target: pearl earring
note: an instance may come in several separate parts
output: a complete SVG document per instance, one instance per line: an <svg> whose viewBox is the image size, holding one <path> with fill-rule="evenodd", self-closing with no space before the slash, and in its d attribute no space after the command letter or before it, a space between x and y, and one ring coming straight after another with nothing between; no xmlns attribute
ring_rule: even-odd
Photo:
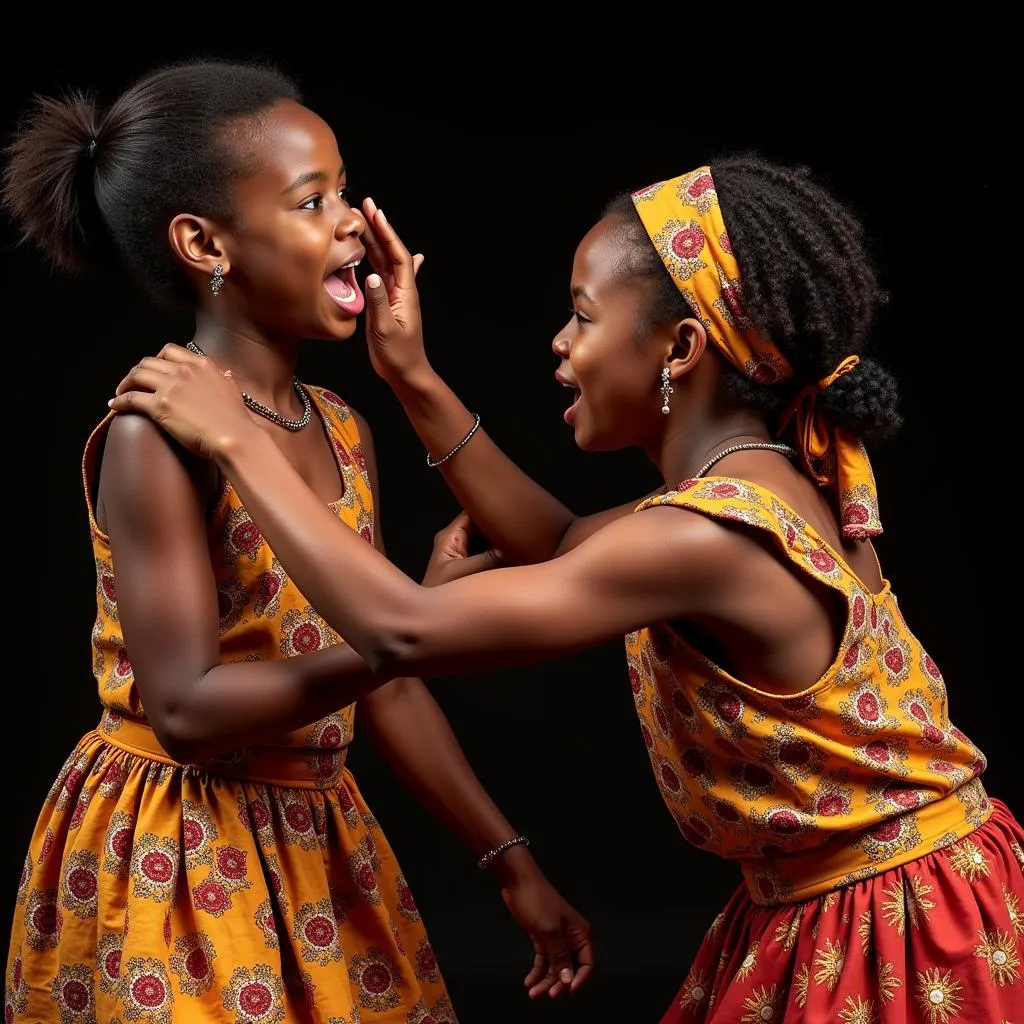
<svg viewBox="0 0 1024 1024"><path fill-rule="evenodd" d="M661 386L662 406L661 410L662 414L667 415L670 413L669 402L669 396L674 392L670 382L670 372L668 367L664 367L661 372Z"/></svg>

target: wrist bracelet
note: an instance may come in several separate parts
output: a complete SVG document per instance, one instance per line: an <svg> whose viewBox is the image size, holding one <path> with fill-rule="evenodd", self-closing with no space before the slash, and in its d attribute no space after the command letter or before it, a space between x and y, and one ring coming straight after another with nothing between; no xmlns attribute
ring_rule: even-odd
<svg viewBox="0 0 1024 1024"><path fill-rule="evenodd" d="M518 835L497 846L485 854L478 860L477 865L481 870L486 870L495 859L507 850L515 845L522 844L529 846L530 842L529 838L524 835Z"/></svg>
<svg viewBox="0 0 1024 1024"><path fill-rule="evenodd" d="M480 426L481 418L479 414L474 414L474 423L466 434L448 453L438 460L432 460L429 451L426 456L426 460L428 468L435 468L448 460L453 456L469 441Z"/></svg>

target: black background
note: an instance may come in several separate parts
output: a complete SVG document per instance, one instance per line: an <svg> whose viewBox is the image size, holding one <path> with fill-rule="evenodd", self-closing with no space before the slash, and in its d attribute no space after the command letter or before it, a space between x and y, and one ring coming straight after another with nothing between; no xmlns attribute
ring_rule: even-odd
<svg viewBox="0 0 1024 1024"><path fill-rule="evenodd" d="M436 365L510 456L580 514L634 498L660 482L638 453L582 454L561 420L565 393L554 381L550 339L566 318L573 248L611 194L684 172L721 151L751 148L780 161L809 163L863 217L893 300L878 323L876 352L901 378L907 427L874 461L885 532L876 545L904 612L947 676L953 719L989 754L988 789L1019 812L1024 804L1014 748L1021 699L1005 627L1014 612L1017 547L1004 531L1015 519L1013 439L1003 442L999 414L1015 381L1015 336L1004 351L1010 267L989 261L1002 233L997 179L1006 127L993 73L968 34L882 51L877 39L849 56L768 53L732 65L711 46L622 69L606 58L579 74L580 53L568 46L557 61L525 51L513 65L437 57L432 65L352 64L345 53L309 54L316 18L296 37L284 30L254 45L211 16L199 47L151 42L123 52L91 41L39 42L16 76L8 69L3 92L5 132L30 92L73 84L98 88L106 99L154 61L195 54L272 57L301 81L308 103L334 126L356 191L373 196L410 247L427 255L420 279L428 348ZM516 827L526 832L550 877L594 925L599 966L589 986L568 1002L529 1004L521 987L531 948L470 855L410 798L358 734L349 761L410 879L463 1023L656 1021L681 983L704 930L739 880L737 869L686 845L661 802L638 730L619 643L542 666L430 682L480 776ZM6 532L8 550L6 810L0 920L9 920L21 861L40 803L67 753L99 713L89 654L95 585L78 467L83 445L119 378L140 356L186 336L183 326L153 313L129 287L97 287L53 277L4 223L2 252L7 313ZM370 368L360 335L345 345L311 344L299 370L305 380L333 388L369 418L380 465L382 526L392 560L418 577L434 533L458 511L391 394Z"/></svg>

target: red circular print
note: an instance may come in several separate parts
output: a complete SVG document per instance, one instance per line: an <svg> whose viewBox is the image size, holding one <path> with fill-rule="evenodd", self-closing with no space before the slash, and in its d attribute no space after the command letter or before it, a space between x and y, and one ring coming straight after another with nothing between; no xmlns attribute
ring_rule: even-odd
<svg viewBox="0 0 1024 1024"><path fill-rule="evenodd" d="M196 948L189 953L185 959L184 964L185 970L190 977L197 980L205 978L209 971L209 961L205 951L201 948Z"/></svg>
<svg viewBox="0 0 1024 1024"><path fill-rule="evenodd" d="M330 947L335 938L335 927L332 921L324 915L316 915L307 922L304 928L304 935L311 945L320 948Z"/></svg>
<svg viewBox="0 0 1024 1024"><path fill-rule="evenodd" d="M817 815L825 817L831 817L845 812L845 800L838 794L829 794L821 799L818 803L817 808Z"/></svg>
<svg viewBox="0 0 1024 1024"><path fill-rule="evenodd" d="M885 663L892 673L898 674L902 672L905 663L903 652L897 647L892 647L885 653L884 658Z"/></svg>
<svg viewBox="0 0 1024 1024"><path fill-rule="evenodd" d="M852 615L853 624L856 629L860 629L863 626L866 619L866 603L862 595L857 594L853 600Z"/></svg>
<svg viewBox="0 0 1024 1024"><path fill-rule="evenodd" d="M640 725L643 738L645 745L649 750L653 750L655 744L652 733L646 723L641 722Z"/></svg>
<svg viewBox="0 0 1024 1024"><path fill-rule="evenodd" d="M278 894L282 893L282 884L280 876L276 870L271 869L268 873L271 885L272 891Z"/></svg>
<svg viewBox="0 0 1024 1024"><path fill-rule="evenodd" d="M660 729L667 734L671 732L670 722L663 707L660 703L654 703L652 710L653 714Z"/></svg>
<svg viewBox="0 0 1024 1024"><path fill-rule="evenodd" d="M37 906L32 915L32 923L35 929L42 935L52 935L57 932L59 923L59 916L56 903L52 900Z"/></svg>
<svg viewBox="0 0 1024 1024"><path fill-rule="evenodd" d="M119 948L107 954L103 961L104 970L108 978L115 980L119 977L122 956L122 952Z"/></svg>
<svg viewBox="0 0 1024 1024"><path fill-rule="evenodd" d="M101 580L101 586L104 593L110 602L116 603L116 587L114 575L107 573L103 573Z"/></svg>
<svg viewBox="0 0 1024 1024"><path fill-rule="evenodd" d="M126 859L130 856L133 845L133 830L129 827L122 827L112 836L110 845L112 850L119 858Z"/></svg>
<svg viewBox="0 0 1024 1024"><path fill-rule="evenodd" d="M217 852L217 868L224 877L233 880L239 880L246 877L246 853L228 845Z"/></svg>
<svg viewBox="0 0 1024 1024"><path fill-rule="evenodd" d="M660 775L663 782L668 789L674 793L679 792L681 788L681 783L679 777L670 764L664 763L660 768Z"/></svg>
<svg viewBox="0 0 1024 1024"><path fill-rule="evenodd" d="M887 743L879 740L870 743L865 747L865 751L868 757L879 763L888 763L892 757Z"/></svg>
<svg viewBox="0 0 1024 1024"><path fill-rule="evenodd" d="M952 726L950 732L959 742L968 746L973 746L972 742L966 734L956 726Z"/></svg>
<svg viewBox="0 0 1024 1024"><path fill-rule="evenodd" d="M769 826L774 832L781 834L792 834L799 830L800 824L799 819L794 812L787 810L782 810L771 813L768 820Z"/></svg>
<svg viewBox="0 0 1024 1024"><path fill-rule="evenodd" d="M915 701L909 705L909 710L912 716L919 721L927 721L927 713L924 707L919 702Z"/></svg>
<svg viewBox="0 0 1024 1024"><path fill-rule="evenodd" d="M628 671L631 690L634 695L640 694L641 689L641 679L638 670L634 667L630 666Z"/></svg>
<svg viewBox="0 0 1024 1024"><path fill-rule="evenodd" d="M411 889L408 885L401 885L399 893L399 902L402 908L411 914L417 913L417 907Z"/></svg>
<svg viewBox="0 0 1024 1024"><path fill-rule="evenodd" d="M183 844L184 848L187 852L191 852L199 848L202 844L205 835L204 830L201 824L193 818L183 818Z"/></svg>
<svg viewBox="0 0 1024 1024"><path fill-rule="evenodd" d="M245 985L240 989L238 997L239 1008L249 1015L256 1016L262 1016L272 1007L273 997L268 987L260 982L253 981Z"/></svg>
<svg viewBox="0 0 1024 1024"><path fill-rule="evenodd" d="M705 236L699 227L694 224L676 232L672 237L669 244L671 249L675 255L684 260L695 259L699 256L705 244Z"/></svg>
<svg viewBox="0 0 1024 1024"><path fill-rule="evenodd" d="M344 786L341 786L336 790L339 807L344 814L353 808L354 803L350 794Z"/></svg>
<svg viewBox="0 0 1024 1024"><path fill-rule="evenodd" d="M685 838L692 844L696 846L704 845L709 839L711 832L707 824L697 817L691 817L679 823L680 829Z"/></svg>
<svg viewBox="0 0 1024 1024"><path fill-rule="evenodd" d="M782 744L779 750L779 758L782 763L794 768L802 766L808 763L811 757L811 747L803 741L793 740Z"/></svg>
<svg viewBox="0 0 1024 1024"><path fill-rule="evenodd" d="M118 651L115 669L118 676L122 678L129 676L132 672L132 668L127 653L126 649L122 648Z"/></svg>
<svg viewBox="0 0 1024 1024"><path fill-rule="evenodd" d="M390 971L383 964L371 964L364 969L361 976L361 982L365 989L371 993L377 995L384 994L391 986L392 981Z"/></svg>
<svg viewBox="0 0 1024 1024"><path fill-rule="evenodd" d="M165 944L169 946L172 938L171 923L170 913L168 912L164 919L163 928L163 936Z"/></svg>
<svg viewBox="0 0 1024 1024"><path fill-rule="evenodd" d="M69 794L73 794L80 786L85 777L84 772L77 768L72 768L65 777L64 788Z"/></svg>
<svg viewBox="0 0 1024 1024"><path fill-rule="evenodd" d="M284 811L284 816L290 827L297 833L303 833L307 832L311 829L312 821L311 816L307 808L299 803L295 802L287 805Z"/></svg>
<svg viewBox="0 0 1024 1024"><path fill-rule="evenodd" d="M714 192L715 190L713 179L710 173L702 173L687 186L687 192L692 198L697 199L709 192Z"/></svg>
<svg viewBox="0 0 1024 1024"><path fill-rule="evenodd" d="M925 655L923 660L924 666L929 675L933 678L937 680L942 676L936 663L929 655Z"/></svg>
<svg viewBox="0 0 1024 1024"><path fill-rule="evenodd" d="M20 987L22 978L23 964L22 958L18 957L14 963L12 971L12 977L13 987L16 989Z"/></svg>
<svg viewBox="0 0 1024 1024"><path fill-rule="evenodd" d="M711 489L714 497L722 499L735 497L740 494L740 489L735 484L727 483L717 483Z"/></svg>
<svg viewBox="0 0 1024 1024"><path fill-rule="evenodd" d="M259 591L261 599L264 603L270 603L279 592L281 588L282 584L280 579L276 573L271 571L266 571L261 576L259 580Z"/></svg>
<svg viewBox="0 0 1024 1024"><path fill-rule="evenodd" d="M196 887L193 894L199 907L211 913L218 913L227 907L229 901L225 890L218 884L210 879Z"/></svg>
<svg viewBox="0 0 1024 1024"><path fill-rule="evenodd" d="M880 719L881 715L878 699L876 694L870 691L862 692L857 698L856 703L857 712L862 721L873 723Z"/></svg>
<svg viewBox="0 0 1024 1024"><path fill-rule="evenodd" d="M749 763L743 766L742 772L743 776L749 785L756 788L766 788L772 785L773 778L770 772L766 769L758 765Z"/></svg>
<svg viewBox="0 0 1024 1024"><path fill-rule="evenodd" d="M416 962L419 974L429 975L437 969L437 960L433 951L428 945L416 951Z"/></svg>
<svg viewBox="0 0 1024 1024"><path fill-rule="evenodd" d="M945 737L942 731L931 723L922 726L922 737L926 742L934 745L938 745L944 742Z"/></svg>
<svg viewBox="0 0 1024 1024"><path fill-rule="evenodd" d="M695 712L691 704L681 692L674 691L672 695L672 703L677 713L683 718L692 720L695 716Z"/></svg>
<svg viewBox="0 0 1024 1024"><path fill-rule="evenodd" d="M944 774L953 775L956 771L956 767L949 762L944 760L934 760L931 765L934 770Z"/></svg>
<svg viewBox="0 0 1024 1024"><path fill-rule="evenodd" d="M755 383L763 385L770 385L775 383L778 376L774 367L766 363L758 363L753 369L749 375Z"/></svg>
<svg viewBox="0 0 1024 1024"><path fill-rule="evenodd" d="M337 724L333 723L324 727L319 738L319 746L327 748L337 748L341 746L342 740L342 730Z"/></svg>
<svg viewBox="0 0 1024 1024"><path fill-rule="evenodd" d="M902 822L898 819L883 822L869 831L870 836L879 842L888 843L897 839L902 831Z"/></svg>
<svg viewBox="0 0 1024 1024"><path fill-rule="evenodd" d="M341 398L335 393L326 389L322 391L322 397L327 400L331 404L340 408L344 404Z"/></svg>
<svg viewBox="0 0 1024 1024"><path fill-rule="evenodd" d="M808 557L813 566L823 573L830 573L835 569L836 563L832 556L825 551L819 549L811 552Z"/></svg>
<svg viewBox="0 0 1024 1024"><path fill-rule="evenodd" d="M292 633L291 637L292 645L298 653L308 653L319 650L321 646L321 632L314 624L306 622L297 627Z"/></svg>
<svg viewBox="0 0 1024 1024"><path fill-rule="evenodd" d="M727 801L719 799L715 801L713 806L716 814L724 821L734 823L740 820L741 816L738 810L732 804Z"/></svg>
<svg viewBox="0 0 1024 1024"><path fill-rule="evenodd" d="M141 861L140 866L143 874L150 880L157 883L164 884L172 878L173 872L173 862L170 857L161 851L153 851L144 855Z"/></svg>
<svg viewBox="0 0 1024 1024"><path fill-rule="evenodd" d="M67 888L78 901L88 901L95 897L98 887L97 877L94 873L84 868L75 868L67 875Z"/></svg>
<svg viewBox="0 0 1024 1024"><path fill-rule="evenodd" d="M241 523L231 531L230 538L236 549L251 555L258 549L263 538L261 532L254 522L250 520Z"/></svg>
<svg viewBox="0 0 1024 1024"><path fill-rule="evenodd" d="M82 983L76 980L70 980L62 986L61 994L63 1003L73 1012L80 1013L87 1009L90 1003L90 996L88 988Z"/></svg>
<svg viewBox="0 0 1024 1024"><path fill-rule="evenodd" d="M376 888L376 877L370 864L363 864L357 872L356 876L359 883L365 890L372 890Z"/></svg>
<svg viewBox="0 0 1024 1024"><path fill-rule="evenodd" d="M843 511L843 521L844 525L853 526L865 525L870 521L870 514L867 506L860 502L850 501L846 505Z"/></svg>
<svg viewBox="0 0 1024 1024"><path fill-rule="evenodd" d="M723 230L719 236L719 244L721 249L728 254L732 254L733 251L731 245L731 241L726 231Z"/></svg>
<svg viewBox="0 0 1024 1024"><path fill-rule="evenodd" d="M743 705L740 699L732 694L721 694L715 698L714 705L719 716L726 722L732 724L742 716Z"/></svg>
<svg viewBox="0 0 1024 1024"><path fill-rule="evenodd" d="M148 974L140 977L134 981L131 987L132 996L141 1005L151 1009L158 1007L165 1001L166 991L164 984L156 975Z"/></svg>
<svg viewBox="0 0 1024 1024"><path fill-rule="evenodd" d="M919 806L921 802L921 795L916 789L911 789L896 785L888 785L884 791L884 797L890 802L904 809L910 809Z"/></svg>
<svg viewBox="0 0 1024 1024"><path fill-rule="evenodd" d="M249 802L248 808L253 824L256 829L261 829L270 823L270 812L266 805L260 800Z"/></svg>

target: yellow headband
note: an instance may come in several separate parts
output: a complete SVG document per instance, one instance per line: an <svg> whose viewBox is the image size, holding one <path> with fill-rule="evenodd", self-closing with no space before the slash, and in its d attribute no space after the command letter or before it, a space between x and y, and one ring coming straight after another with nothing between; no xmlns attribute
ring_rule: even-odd
<svg viewBox="0 0 1024 1024"><path fill-rule="evenodd" d="M632 201L659 256L694 315L721 354L742 373L757 383L769 385L793 378L793 368L780 350L757 332L743 311L740 269L729 240L710 167L706 166L633 192ZM855 367L859 360L855 355L847 357L830 375L803 389L779 421L780 436L792 423L804 469L822 486L835 486L845 537L861 539L881 533L874 478L863 444L849 432L828 423L817 406L817 395L837 378Z"/></svg>

